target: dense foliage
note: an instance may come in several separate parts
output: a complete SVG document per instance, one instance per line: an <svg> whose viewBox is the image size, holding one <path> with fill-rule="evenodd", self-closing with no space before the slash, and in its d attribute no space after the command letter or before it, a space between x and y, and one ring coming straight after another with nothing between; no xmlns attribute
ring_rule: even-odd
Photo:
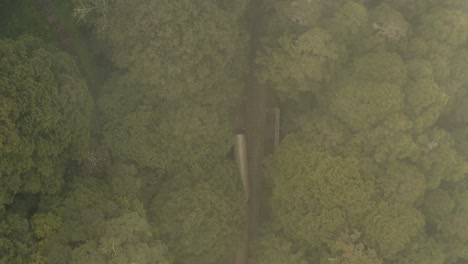
<svg viewBox="0 0 468 264"><path fill-rule="evenodd" d="M114 82L109 82L99 103L105 124L103 129L105 140L115 155L122 158L135 160L139 164L164 171L181 166L194 166L205 163L218 161L228 153L231 147L231 130L229 116L231 108L237 104L242 90L242 77L246 54L246 34L241 21L244 10L243 0L230 3L207 1L192 2L152 1L143 0L130 3L126 1L116 1L111 8L112 16L108 18L108 29L102 34L107 46L106 52L111 61L125 73L117 75Z"/></svg>
<svg viewBox="0 0 468 264"><path fill-rule="evenodd" d="M257 62L261 67L257 77L277 91L285 113L282 125L283 138L278 154L269 158L267 164L267 177L271 189L270 194L271 220L264 224L274 229L276 234L295 246L295 251L286 254L306 254L309 263L462 263L467 260L467 237L463 235L468 218L464 218L465 210L456 208L466 201L466 175L468 168L464 145L467 122L462 107L468 85L464 66L468 28L468 6L459 1L412 1L412 6L405 1L280 1L273 0L265 2L265 10L269 13ZM271 243L271 247L276 247L278 242L267 235L259 240L261 250L271 250L264 243Z"/></svg>
<svg viewBox="0 0 468 264"><path fill-rule="evenodd" d="M49 46L40 40L29 36L24 36L16 40L0 40L0 96L1 100L0 117L1 126L0 139L0 174L4 183L0 186L0 208L12 202L15 194L20 193L54 193L59 191L63 184L63 176L66 164L71 159L79 159L84 156L89 139L89 122L91 107L91 99L88 93L86 82L82 80L79 72L74 62L70 56Z"/></svg>
<svg viewBox="0 0 468 264"><path fill-rule="evenodd" d="M248 202L232 156L232 136L237 127L238 112L252 83L260 83L274 91L271 100L281 108L281 139L278 152L265 159L262 207L257 233L249 235L249 263L350 264L459 264L468 262L468 3L463 0L352 0L265 0L261 2L241 0L134 0L99 0L47 1L48 15L29 0L0 2L0 200L0 263L28 263L41 264L86 263L227 264L246 242L246 215ZM60 51L59 43L71 42L58 28L83 33L70 54ZM93 53L84 54L83 42L93 48ZM62 19L74 14L78 24Z"/></svg>
<svg viewBox="0 0 468 264"><path fill-rule="evenodd" d="M42 38L58 33L56 43L67 42L67 35L52 30L63 27L73 31L76 26L50 17L41 18L39 10L25 0L10 15L18 19L9 24L0 41L1 145L0 256L0 263L218 263L233 253L244 240L245 196L234 163L230 158L233 109L240 103L248 52L244 1L193 2L153 1L75 1L74 12L79 21L89 25L86 37L98 50L109 75L102 85L90 80L97 104L93 116L87 86L73 58L26 33ZM55 12L69 12L69 6L51 1L46 7ZM23 29L32 23L43 24L53 21L48 27Z"/></svg>

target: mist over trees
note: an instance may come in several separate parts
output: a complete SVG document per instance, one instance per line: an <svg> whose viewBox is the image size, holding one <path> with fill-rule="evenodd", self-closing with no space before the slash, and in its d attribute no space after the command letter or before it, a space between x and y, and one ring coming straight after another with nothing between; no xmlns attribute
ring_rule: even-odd
<svg viewBox="0 0 468 264"><path fill-rule="evenodd" d="M235 121L253 79L274 91L273 101L281 108L281 138L278 152L264 159L263 209L257 234L249 242L249 263L392 264L459 264L468 262L468 4L462 0L384 0L265 0L261 2L241 0L192 1L146 0L101 0L45 1L55 20L32 0L0 3L0 62L0 263L62 264L67 263L102 263L213 264L229 262L246 240L246 210L248 203L232 154L234 131L240 128ZM57 32L52 23L63 25L68 34ZM64 41L70 43L73 52L63 52Z"/></svg>
<svg viewBox="0 0 468 264"><path fill-rule="evenodd" d="M283 138L278 154L269 158L267 164L267 177L271 186L271 216L268 225L296 246L299 252L310 252L310 263L461 263L466 260L467 240L460 234L447 235L447 224L454 228L467 223L456 208L465 183L468 164L461 147L464 143L457 131L466 124L457 117L465 115L456 110L464 97L466 82L459 77L463 67L459 62L466 47L466 35L468 31L467 6L457 1L442 2L413 1L411 5L403 1L332 1L299 1L265 1L267 17L263 46L257 60L261 67L258 77L277 91L287 116L283 118Z"/></svg>

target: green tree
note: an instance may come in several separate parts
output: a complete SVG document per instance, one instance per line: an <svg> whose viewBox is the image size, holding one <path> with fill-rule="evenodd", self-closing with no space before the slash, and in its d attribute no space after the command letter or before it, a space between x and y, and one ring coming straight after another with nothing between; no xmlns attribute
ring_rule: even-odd
<svg viewBox="0 0 468 264"><path fill-rule="evenodd" d="M444 245L444 249L447 259L447 263L462 263L468 261L468 228L468 204L467 200L468 194L468 180L466 178L456 183L446 184L444 187L448 189L449 198L445 197L444 201L437 202L435 206L441 207L445 201L446 208L440 208L442 212L435 212L436 208L429 208L432 210L427 210L429 216L434 218L434 220L439 220L434 230L435 236L434 236L441 245Z"/></svg>
<svg viewBox="0 0 468 264"><path fill-rule="evenodd" d="M450 130L455 138L457 139L457 147L462 153L466 153L465 152L462 147L458 148L459 146L464 144L463 139L465 136L465 130L468 124L468 119L464 113L468 110L467 106L468 98L467 94L468 90L466 86L461 86L459 90L453 94L448 102L446 107L442 113L439 121L442 126L448 130Z"/></svg>
<svg viewBox="0 0 468 264"><path fill-rule="evenodd" d="M400 87L394 84L382 82L361 82L354 80L349 80L337 93L336 101L331 106L331 112L345 122L352 128L356 130L365 130L371 128L391 114L402 110L403 106L403 94Z"/></svg>
<svg viewBox="0 0 468 264"><path fill-rule="evenodd" d="M313 28L297 36L285 34L277 40L278 44L272 47L268 47L258 55L256 61L261 67L258 77L261 82L267 82L271 83L274 89L284 98L290 97L297 98L300 92L309 91L317 91L320 87L319 83L329 80L331 78L335 64L339 57L339 47L334 42L331 35L325 30L318 28Z"/></svg>
<svg viewBox="0 0 468 264"><path fill-rule="evenodd" d="M108 19L108 28L100 34L108 45L108 58L125 72L108 82L99 104L103 114L103 129L104 139L115 157L135 161L140 165L167 172L182 166L197 166L201 163L216 162L227 155L232 146L230 117L233 106L237 105L243 86L242 82L245 70L246 58L245 54L247 39L240 19L244 14L246 1L218 1L184 2L139 0L130 4L126 1L112 1Z"/></svg>
<svg viewBox="0 0 468 264"><path fill-rule="evenodd" d="M410 38L407 45L406 49L402 50L402 53L406 58L411 59L427 59L426 57L429 50L429 46L425 39L424 38L415 36L417 37Z"/></svg>
<svg viewBox="0 0 468 264"><path fill-rule="evenodd" d="M325 8L325 1L292 0L288 1L266 0L263 4L266 10L274 14L266 23L270 24L269 27L273 29L287 30L298 26L307 27L315 26Z"/></svg>
<svg viewBox="0 0 468 264"><path fill-rule="evenodd" d="M390 41L396 40L400 40L408 35L410 26L402 14L390 6L385 3L383 3L372 9L370 13L370 20L372 24L372 27L375 32L377 36L382 37Z"/></svg>
<svg viewBox="0 0 468 264"><path fill-rule="evenodd" d="M424 226L424 217L419 211L411 207L405 207L397 206L390 202L381 202L372 212L367 215L366 219L363 223L364 243L375 249L381 257L390 259L394 258L396 254L404 249L415 235L421 232Z"/></svg>
<svg viewBox="0 0 468 264"><path fill-rule="evenodd" d="M77 246L76 248L72 250L70 254L71 256L69 262L70 263L77 264L94 263L98 264L102 264L106 263L106 256L99 251L97 242L93 240L86 242L82 245ZM54 263L56 262L51 262Z"/></svg>
<svg viewBox="0 0 468 264"><path fill-rule="evenodd" d="M81 77L76 64L70 56L47 45L40 40L29 36L24 36L16 40L0 40L0 121L0 174L5 183L0 186L0 208L12 202L14 195L18 193L53 193L59 191L63 184L63 176L66 162L72 159L79 159L83 158L89 142L89 133L90 113L92 105L85 81Z"/></svg>
<svg viewBox="0 0 468 264"><path fill-rule="evenodd" d="M343 232L340 236L331 247L332 249L332 254L327 256L322 259L321 263L326 264L381 264L384 262L382 260L373 249L367 247L362 243L358 242L361 237L361 233L356 230L351 231Z"/></svg>
<svg viewBox="0 0 468 264"><path fill-rule="evenodd" d="M388 162L385 167L385 172L377 180L378 187L381 191L381 198L388 202L396 205L400 205L404 207L411 207L418 199L422 198L426 189L426 184L424 174L413 165L402 162Z"/></svg>
<svg viewBox="0 0 468 264"><path fill-rule="evenodd" d="M450 77L451 81L448 85L447 90L452 94L456 93L460 88L468 84L468 77L464 74L468 69L468 49L460 49L455 52L450 60Z"/></svg>
<svg viewBox="0 0 468 264"><path fill-rule="evenodd" d="M368 15L366 7L361 4L351 1L345 4L335 13L331 24L330 29L336 36L338 38L346 40L347 42L351 44L357 40L356 38L361 37L366 30L368 25Z"/></svg>
<svg viewBox="0 0 468 264"><path fill-rule="evenodd" d="M0 263L19 263L29 263L29 258L35 249L36 245L34 240L34 236L27 219L17 214L6 214L3 212L0 213Z"/></svg>
<svg viewBox="0 0 468 264"><path fill-rule="evenodd" d="M411 1L405 0L386 0L385 3L390 6L402 13L408 21L411 21L420 16L428 11L427 9L431 7L434 3L438 4L436 0L409 0Z"/></svg>
<svg viewBox="0 0 468 264"><path fill-rule="evenodd" d="M406 21L405 17L397 10L385 3L382 3L374 7L369 10L369 22L368 35L360 41L360 45L363 45L357 50L370 51L398 51L405 47L406 42L409 36L410 36L411 28L410 24Z"/></svg>
<svg viewBox="0 0 468 264"><path fill-rule="evenodd" d="M43 242L41 251L47 263L70 263L73 259L73 254L78 254L82 251L82 261L90 260L99 263L98 259L105 260L99 251L89 251L92 243L97 243L103 234L102 227L106 219L118 217L121 212L117 204L113 202L110 198L111 193L109 189L101 180L83 175L74 175L67 183L67 187L68 191L62 196L57 195L49 196L44 196L39 206L39 214L46 212L52 212L62 219L60 227L50 236ZM88 240L91 243L82 248L80 249Z"/></svg>
<svg viewBox="0 0 468 264"><path fill-rule="evenodd" d="M91 240L76 248L72 251L70 263L89 263L88 261L94 261L90 263L109 263L115 264L136 263L141 263L148 264L152 263L159 264L168 264L172 263L167 255L167 248L158 241L152 241L151 227L146 220L142 218L135 212L128 212L104 222L99 227L102 233L97 241Z"/></svg>
<svg viewBox="0 0 468 264"><path fill-rule="evenodd" d="M112 192L119 206L127 209L131 211L138 211L142 216L146 214L144 209L140 200L143 186L143 181L139 174L141 174L138 169L134 164L125 163L120 161L116 161L108 168L107 172L108 180L112 188Z"/></svg>
<svg viewBox="0 0 468 264"><path fill-rule="evenodd" d="M402 252L395 263L402 264L424 263L431 264L444 264L446 259L444 252L444 246L437 242L432 238L422 235L420 235Z"/></svg>
<svg viewBox="0 0 468 264"><path fill-rule="evenodd" d="M39 207L39 213L32 218L36 234L43 239L38 252L47 263L133 263L131 262L171 264L171 259L167 252L166 246L153 236L154 231L141 212L137 211L131 211L117 199L118 197L111 187L104 180L82 175L74 175L67 184L68 192L64 193L62 197L53 196L44 198ZM47 231L47 237L42 235Z"/></svg>
<svg viewBox="0 0 468 264"><path fill-rule="evenodd" d="M268 170L267 174L272 186L271 204L273 216L287 236L316 247L325 242L329 242L336 238L336 232L348 223L357 224L371 207L372 203L371 199L375 191L373 174L366 174L367 166L366 162L350 155L345 157L332 155L324 151L316 150L314 143L304 144L297 135L291 135L282 141L279 153L271 158L267 164Z"/></svg>
<svg viewBox="0 0 468 264"><path fill-rule="evenodd" d="M166 184L163 191L156 196L151 206L150 212L154 224L160 231L163 236L167 238L166 242L175 259L175 263L207 263L218 263L223 258L235 252L243 240L243 224L245 217L245 198L237 171L232 163L225 161L212 168L203 170L199 169L188 170L183 168Z"/></svg>
<svg viewBox="0 0 468 264"><path fill-rule="evenodd" d="M284 134L296 134L302 141L313 142L317 145L316 148L322 150L334 150L346 144L345 143L352 140L352 135L346 125L338 119L329 113L324 113L317 111L308 111L301 109L292 109L284 113L281 113L283 117L281 121L284 126L284 130L280 131Z"/></svg>
<svg viewBox="0 0 468 264"><path fill-rule="evenodd" d="M423 211L427 220L428 225L433 228L436 228L447 216L451 214L456 204L453 198L450 196L449 192L439 187L433 190L426 192L423 207Z"/></svg>
<svg viewBox="0 0 468 264"><path fill-rule="evenodd" d="M445 251L447 256L452 259L457 259L466 261L468 258L468 213L464 212L455 212L444 219L440 227L440 231L439 238L445 245Z"/></svg>
<svg viewBox="0 0 468 264"><path fill-rule="evenodd" d="M240 20L244 14L245 0L227 1L210 1L206 0L196 2L185 0L176 2L164 0L153 1L143 0L134 1L130 3L124 0L113 1L107 18L109 27L101 34L108 45L108 57L119 67L127 71L130 76L140 84L152 86L152 93L169 100L181 96L192 96L197 95L208 89L211 92L229 98L236 96L241 90L241 84L227 89L234 79L241 78L243 74L247 37L241 26L243 24Z"/></svg>
<svg viewBox="0 0 468 264"><path fill-rule="evenodd" d="M100 102L100 107L103 111L104 127L103 125L104 140L110 148L114 157L136 161L140 165L163 171L173 170L181 166L196 166L217 161L224 158L230 150L232 145L232 133L227 106L212 105L208 97L206 103L202 102L201 98L181 98L177 101L169 102L157 97L153 97L151 88L133 83L126 78L116 81L115 85L109 84L109 92Z"/></svg>
<svg viewBox="0 0 468 264"><path fill-rule="evenodd" d="M433 75L433 68L430 62L425 60L412 60L407 62L408 76L409 80L405 86L405 100L406 112L413 121L415 132L421 132L434 125L448 101L448 97L443 88L440 87L435 81Z"/></svg>
<svg viewBox="0 0 468 264"><path fill-rule="evenodd" d="M352 68L350 78L344 78L339 82L342 87L337 91L335 100L330 107L333 114L340 118L355 130L364 130L372 128L377 123L389 115L403 109L403 93L400 87L406 82L407 76L405 67L401 58L396 53L382 52L377 53L371 53L362 57L355 59Z"/></svg>
<svg viewBox="0 0 468 264"><path fill-rule="evenodd" d="M407 71L404 63L401 57L397 53L391 52L373 52L357 58L353 62L351 73L354 79L370 82L388 83L399 86L401 87L407 80Z"/></svg>
<svg viewBox="0 0 468 264"><path fill-rule="evenodd" d="M416 31L418 34L427 40L433 40L455 48L463 44L468 39L468 21L466 15L466 13L460 10L454 10L442 8L440 6L436 6L427 13L421 16L417 24L419 25Z"/></svg>
<svg viewBox="0 0 468 264"><path fill-rule="evenodd" d="M426 184L428 189L433 189L439 186L442 181L446 181L455 182L463 179L468 171L468 164L457 152L454 147L454 142L452 136L446 130L435 127L423 134L419 135L417 139L416 139L419 146L418 151L410 158L424 174L426 178Z"/></svg>
<svg viewBox="0 0 468 264"><path fill-rule="evenodd" d="M267 12L266 26L257 57L259 80L271 86L277 94L282 108L282 139L278 153L266 160L266 177L269 190L269 204L274 230L258 240L267 245L258 248L258 256L272 263L286 256L297 261L303 250L307 260L324 263L409 263L458 264L467 262L467 210L468 135L466 70L468 30L466 1L456 0L441 1L433 0L337 1L293 0L289 1L267 0L265 4ZM304 44L326 39L313 47L318 49L306 49ZM328 52L332 50L335 57L321 56L322 52ZM358 234L349 230L359 230Z"/></svg>
<svg viewBox="0 0 468 264"><path fill-rule="evenodd" d="M33 228L35 235L40 238L44 238L48 237L61 226L61 218L51 212L46 212L48 213L43 213L35 214L32 219L31 224Z"/></svg>
<svg viewBox="0 0 468 264"><path fill-rule="evenodd" d="M276 235L277 231L270 228L264 228L260 235L254 243L253 250L252 249L253 255L249 261L255 264L281 264L286 263L301 264L305 264L309 263L305 258L303 250L295 250L292 242L283 236L281 235Z"/></svg>
<svg viewBox="0 0 468 264"><path fill-rule="evenodd" d="M374 128L370 130L361 131L354 136L354 140L360 143L366 154L374 158L377 163L388 161L400 160L409 157L417 151L418 147L412 136L412 132L413 124L410 119L400 112L397 112L389 115Z"/></svg>

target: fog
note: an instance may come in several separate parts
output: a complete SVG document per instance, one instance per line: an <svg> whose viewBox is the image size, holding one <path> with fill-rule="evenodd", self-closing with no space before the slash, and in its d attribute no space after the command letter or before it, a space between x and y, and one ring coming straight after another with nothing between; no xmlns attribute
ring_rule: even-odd
<svg viewBox="0 0 468 264"><path fill-rule="evenodd" d="M0 0L0 263L29 263L248 264L460 264L468 262L468 116L468 2L461 0L229 0L172 1L164 0Z"/></svg>

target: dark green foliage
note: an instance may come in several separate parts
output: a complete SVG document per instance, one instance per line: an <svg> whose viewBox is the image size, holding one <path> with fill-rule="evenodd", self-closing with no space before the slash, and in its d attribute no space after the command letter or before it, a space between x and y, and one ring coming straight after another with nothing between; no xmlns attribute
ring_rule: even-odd
<svg viewBox="0 0 468 264"><path fill-rule="evenodd" d="M70 159L80 159L84 157L89 138L89 123L91 107L91 101L85 81L81 78L75 63L71 57L50 47L38 39L26 35L16 40L0 40L0 110L0 173L1 177L6 180L6 184L1 186L0 207L11 202L14 194L19 193L53 193L59 191L63 183L63 176L66 162Z"/></svg>
<svg viewBox="0 0 468 264"><path fill-rule="evenodd" d="M106 143L110 146L114 156L135 161L141 165L163 170L171 170L180 166L196 166L197 164L216 161L225 156L231 147L231 132L227 109L211 105L203 105L193 98L182 98L175 102L168 102L160 98L151 96L153 90L149 87L127 82L127 80L121 80L109 85L109 92L100 102L100 106L105 115L105 124L103 130ZM174 145L173 142L180 142Z"/></svg>
<svg viewBox="0 0 468 264"><path fill-rule="evenodd" d="M421 132L434 125L446 104L448 100L448 97L443 88L439 86L435 80L434 69L429 61L416 59L408 61L406 66L407 66L409 81L406 83L405 88L406 114L413 120L414 128L417 132Z"/></svg>
<svg viewBox="0 0 468 264"><path fill-rule="evenodd" d="M426 192L423 209L427 219L428 223L436 226L442 222L448 215L452 213L452 212L455 207L455 202L447 191L440 188L439 188Z"/></svg>
<svg viewBox="0 0 468 264"><path fill-rule="evenodd" d="M467 216L468 218L468 213L464 212L458 212L453 214L452 214L445 219L444 220L440 227L440 238L445 245L446 254L452 258L459 259L468 260L468 231L468 223Z"/></svg>
<svg viewBox="0 0 468 264"><path fill-rule="evenodd" d="M208 170L179 171L175 177L168 182L164 189L154 200L151 206L151 214L155 225L160 229L160 233L165 237L170 250L174 256L176 263L214 263L219 263L220 259L234 252L239 246L243 238L243 223L245 216L245 201L240 181L238 178L236 169L233 164L224 162Z"/></svg>
<svg viewBox="0 0 468 264"><path fill-rule="evenodd" d="M244 75L245 56L247 39L240 20L244 10L243 1L236 1L229 4L220 2L203 1L196 4L192 2L150 1L143 0L130 4L126 1L115 1L112 6L112 16L108 17L108 27L102 34L108 46L108 58L126 72L121 76L113 78L107 84L99 104L103 114L104 127L103 131L105 140L116 157L133 160L141 165L167 172L182 166L195 167L202 163L217 162L225 158L231 147L231 123L229 119L232 108L237 104L242 86L241 79Z"/></svg>
<svg viewBox="0 0 468 264"><path fill-rule="evenodd" d="M268 163L269 174L272 184L272 199L271 204L274 217L284 231L287 236L295 238L312 246L317 246L324 242L329 242L335 238L338 230L345 227L347 220L357 224L371 207L371 198L374 192L374 181L371 175L365 175L365 168L366 164L355 157L348 157L344 158L315 150L314 144L303 144L297 136L290 135L287 139L283 140L279 154L273 157Z"/></svg>
<svg viewBox="0 0 468 264"><path fill-rule="evenodd" d="M437 7L436 7L427 13L421 16L420 21L418 21L419 27L417 31L419 35L429 41L432 40L437 41L455 48L462 44L467 40L468 34L468 21L465 12L458 10L453 10Z"/></svg>
<svg viewBox="0 0 468 264"><path fill-rule="evenodd" d="M48 41L52 41L54 36L45 18L36 7L34 0L3 0L0 4L0 23L2 26L0 29L0 39L9 38L15 39L24 34L28 34Z"/></svg>
<svg viewBox="0 0 468 264"><path fill-rule="evenodd" d="M391 44L395 41L401 41L409 35L410 25L406 21L404 17L399 11L384 3L377 6L371 10L370 15L370 20L373 31L375 37L383 39Z"/></svg>
<svg viewBox="0 0 468 264"><path fill-rule="evenodd" d="M399 86L403 85L406 82L407 76L406 70L403 62L400 56L396 53L382 52L370 53L365 56L356 59L352 68L352 75L354 79L371 82L379 82L387 83Z"/></svg>
<svg viewBox="0 0 468 264"><path fill-rule="evenodd" d="M351 80L337 93L337 98L334 104L332 104L331 109L334 114L350 125L353 129L360 130L370 129L379 122L391 114L401 110L403 106L403 95L399 86L391 83L369 82L362 82Z"/></svg>
<svg viewBox="0 0 468 264"><path fill-rule="evenodd" d="M449 66L450 68L450 81L448 85L447 89L451 94L455 93L462 87L468 83L468 78L466 74L468 70L468 50L462 49L455 53L454 53Z"/></svg>
<svg viewBox="0 0 468 264"><path fill-rule="evenodd" d="M272 1L266 1L266 7L274 16L267 18L267 32L258 59L262 81L270 83L284 101L282 105L282 140L279 153L267 162L267 174L270 191L271 217L275 227L282 231L291 243L301 245L309 255L323 254L320 258L323 263L459 263L466 261L465 211L455 209L466 197L462 182L466 181L468 148L465 142L467 138L466 53L467 34L466 5L459 1L355 1ZM326 70L327 78L320 79L307 77L315 68L301 61L316 59L325 65L329 60L292 52L301 35L313 28L320 28L331 36L326 48L335 48L333 67ZM344 230L357 230L360 236L353 238ZM368 184L359 189L356 179ZM281 43L291 43L288 49ZM458 186L456 194L452 192L454 186ZM300 62L300 71L294 68ZM359 205L350 206L355 200Z"/></svg>
<svg viewBox="0 0 468 264"><path fill-rule="evenodd" d="M356 2L350 1L342 6L334 15L330 28L331 31L339 38L349 42L357 40L357 38L362 36L366 30L368 25L368 15L366 7Z"/></svg>
<svg viewBox="0 0 468 264"><path fill-rule="evenodd" d="M252 257L249 259L249 263L260 264L281 264L285 263L304 264L309 264L304 255L304 250L295 250L293 245L288 239L281 235L275 234L279 232L275 230L274 231L271 227L267 227L262 230L260 235L257 239L253 244L251 252Z"/></svg>
<svg viewBox="0 0 468 264"><path fill-rule="evenodd" d="M424 263L431 264L444 264L446 259L444 252L444 246L438 243L432 238L424 236L420 236L404 250L398 259L395 263L402 264Z"/></svg>
<svg viewBox="0 0 468 264"><path fill-rule="evenodd" d="M356 139L364 145L365 149L374 160L379 163L386 161L398 160L410 157L417 151L418 147L412 136L411 132L413 125L409 118L401 113L395 113L388 116L377 126L371 130L361 132L356 135Z"/></svg>
<svg viewBox="0 0 468 264"><path fill-rule="evenodd" d="M396 53L381 52L377 53L371 53L355 60L352 69L351 78L346 78L339 84L343 87L336 93L336 99L331 106L331 111L354 129L361 130L369 129L377 123L393 113L400 111L403 106L403 95L401 87L405 82L407 77L405 66L400 57Z"/></svg>
<svg viewBox="0 0 468 264"><path fill-rule="evenodd" d="M366 216L366 220L363 222L365 235L364 242L369 245L377 251L379 255L385 258L391 258L397 253L405 248L412 238L417 234L422 231L424 224L424 216L417 210L411 207L402 207L392 203L382 202L369 214Z"/></svg>
<svg viewBox="0 0 468 264"><path fill-rule="evenodd" d="M258 75L260 82L268 82L272 84L273 88L277 90L280 96L284 98L291 97L297 97L297 92L312 91L316 91L320 88L319 83L330 79L335 62L338 58L339 47L334 43L331 35L325 30L318 28L311 28L311 29L299 35L293 36L286 34L278 39L278 44L267 48L257 58L257 63L263 67Z"/></svg>
<svg viewBox="0 0 468 264"><path fill-rule="evenodd" d="M243 10L243 0L236 0L230 9L218 2L204 0L196 3L188 0L174 2L165 0L155 1L141 0L130 3L124 0L118 0L113 3L109 19L109 27L105 32L105 36L109 45L109 58L120 67L129 71L129 75L140 83L152 86L152 93L166 99L173 99L182 95L187 96L198 95L208 88L211 93L224 93L235 96L239 92L233 87L226 87L240 74L239 63L245 55L238 52L244 52L246 37L239 26Z"/></svg>
<svg viewBox="0 0 468 264"><path fill-rule="evenodd" d="M417 200L423 196L426 189L426 181L423 173L415 167L405 163L397 162L389 162L386 169L385 173L377 179L377 184L381 190L380 197L387 201L391 202L397 205L405 206L405 207L413 205Z"/></svg>
<svg viewBox="0 0 468 264"><path fill-rule="evenodd" d="M412 158L425 175L427 188L432 189L438 187L443 180L448 181L458 181L464 178L466 173L468 172L468 164L456 151L453 146L453 140L450 134L444 130L434 128L426 134L420 135L417 140L420 145L419 151Z"/></svg>
<svg viewBox="0 0 468 264"><path fill-rule="evenodd" d="M407 40L411 35L411 26L400 12L384 2L378 5L368 9L369 18L369 22L367 26L366 34L356 41L350 41L350 47L358 53L356 54L365 54L369 52L382 52L386 51L389 52L393 51L396 52L405 48Z"/></svg>
<svg viewBox="0 0 468 264"><path fill-rule="evenodd" d="M166 247L158 240L153 238L153 229L142 215L135 211L131 212L116 199L122 198L112 192L103 181L84 176L74 178L73 183L68 187L69 191L59 205L49 204L46 199L41 205L41 210L56 212L36 214L33 218L36 236L43 239L39 253L49 263L129 263L133 262L167 264L172 263L168 256ZM50 197L55 201L59 197Z"/></svg>
<svg viewBox="0 0 468 264"><path fill-rule="evenodd" d="M249 240L249 261L253 263L388 264L460 264L468 261L468 50L468 3L463 0L332 0L266 0L261 2L241 0L192 1L146 0L99 0L49 1L60 22L69 32L70 38L89 83L103 85L96 88L97 110L91 115L91 99L73 59L42 41L51 41L51 28L29 0L0 1L0 135L0 263L71 264L183 263L198 264L224 263ZM258 82L274 91L267 104L281 106L281 139L279 151L264 162L265 190L249 194L262 201L259 232L247 232L246 213L254 210L246 199L234 162L230 160L234 109L240 106L245 83L248 90ZM83 44L91 42L109 76L99 76ZM95 117L91 148L89 136L91 116ZM77 36L85 28L87 40ZM72 4L77 20L73 22Z"/></svg>
<svg viewBox="0 0 468 264"><path fill-rule="evenodd" d="M17 214L6 214L2 212L0 215L0 263L19 263L29 263L29 257L33 252L35 245L34 237L31 229L28 220Z"/></svg>
<svg viewBox="0 0 468 264"><path fill-rule="evenodd" d="M332 254L325 254L320 263L323 264L331 264L335 263L344 264L382 264L383 262L374 250L366 246L358 240L361 238L361 233L356 230L351 231L347 231L342 233L332 246Z"/></svg>

